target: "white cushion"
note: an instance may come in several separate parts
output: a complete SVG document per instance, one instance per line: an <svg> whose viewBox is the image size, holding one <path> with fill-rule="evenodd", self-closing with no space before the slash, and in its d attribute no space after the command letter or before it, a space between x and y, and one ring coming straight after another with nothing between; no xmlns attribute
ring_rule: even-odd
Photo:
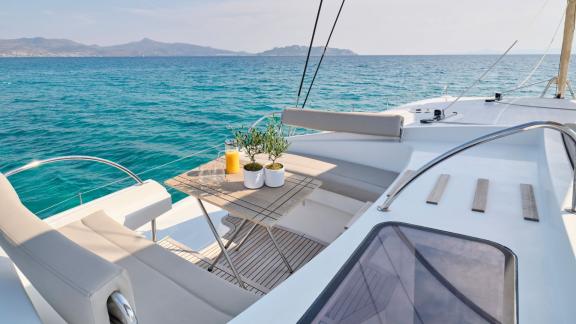
<svg viewBox="0 0 576 324"><path fill-rule="evenodd" d="M224 323L233 318L257 300L256 296L194 265L120 225L102 212L98 212L60 229L62 233L82 246L111 262L126 269L134 284L134 293L138 311L137 316L140 323L181 323L192 322L205 323Z"/></svg>
<svg viewBox="0 0 576 324"><path fill-rule="evenodd" d="M363 112L335 112L296 108L286 109L282 112L282 123L289 125L311 129L325 131L330 131L381 136L385 137L400 138L402 134L403 117L399 115Z"/></svg>
<svg viewBox="0 0 576 324"><path fill-rule="evenodd" d="M9 298L1 298L0 307L0 314L2 314L2 321L9 323L25 323L30 324L37 323L41 323L40 319L32 303L25 290L14 266L8 257L3 255L4 253L0 248L0 292L3 296Z"/></svg>
<svg viewBox="0 0 576 324"><path fill-rule="evenodd" d="M351 162L331 158L299 153L286 153L277 161L283 164L288 171L299 174L315 177L322 181L322 188L335 193L362 201L375 201L384 193L389 186L398 176L397 172L386 170ZM263 159L261 162L266 163Z"/></svg>
<svg viewBox="0 0 576 324"><path fill-rule="evenodd" d="M0 174L0 243L1 247L40 293L65 320L70 323L110 323L106 303L109 296L115 291L120 291L134 307L131 284L127 273L123 268L109 262L79 246L39 219L22 204L13 188L4 175Z"/></svg>
<svg viewBox="0 0 576 324"><path fill-rule="evenodd" d="M93 213L101 210L118 222L131 229L136 229L156 218L171 209L172 203L170 195L162 185L152 180L147 180L141 185L135 185L118 191L55 215L49 218L48 222L56 228L63 226L74 220L78 220Z"/></svg>

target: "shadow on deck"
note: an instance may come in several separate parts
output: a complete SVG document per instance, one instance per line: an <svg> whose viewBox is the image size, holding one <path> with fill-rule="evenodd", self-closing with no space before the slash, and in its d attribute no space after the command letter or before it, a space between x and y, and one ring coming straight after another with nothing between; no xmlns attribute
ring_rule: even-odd
<svg viewBox="0 0 576 324"><path fill-rule="evenodd" d="M251 226L244 226L228 250L232 260L246 284L248 290L260 295L264 295L289 277L289 273L263 227L258 226L238 251L234 248L249 231ZM273 233L280 247L285 254L295 272L325 248L323 244L300 235L283 229L273 228ZM201 251L194 251L170 237L167 237L157 243L161 246L202 268L207 269L221 251L216 241ZM221 258L219 262L213 271L214 274L237 285L237 281L228 267L225 258ZM227 216L222 221L234 229L222 237L225 244L240 224L241 219L233 216Z"/></svg>

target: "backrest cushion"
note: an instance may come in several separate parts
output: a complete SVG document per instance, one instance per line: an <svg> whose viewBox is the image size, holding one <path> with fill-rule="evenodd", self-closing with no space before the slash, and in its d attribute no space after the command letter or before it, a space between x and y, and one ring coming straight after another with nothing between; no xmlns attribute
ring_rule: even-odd
<svg viewBox="0 0 576 324"><path fill-rule="evenodd" d="M113 264L86 250L70 240L41 220L24 206L9 181L0 172L0 246L50 305L69 323L109 323L106 301L114 291L120 291L134 307L134 301L131 285L127 273L124 269Z"/></svg>
<svg viewBox="0 0 576 324"><path fill-rule="evenodd" d="M342 132L400 138L402 132L403 120L403 116L377 113L355 112L334 112L295 108L292 108L283 110L282 117L283 124L316 130Z"/></svg>

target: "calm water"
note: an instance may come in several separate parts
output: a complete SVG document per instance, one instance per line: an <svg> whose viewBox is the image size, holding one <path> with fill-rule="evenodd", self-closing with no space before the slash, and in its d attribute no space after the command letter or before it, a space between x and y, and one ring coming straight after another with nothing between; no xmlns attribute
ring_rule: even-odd
<svg viewBox="0 0 576 324"><path fill-rule="evenodd" d="M138 173L221 143L229 136L228 125L248 125L265 113L279 110L294 103L304 58L300 57L220 57L216 58L68 58L0 59L0 171L7 171L35 159L74 154L94 155L121 163ZM309 107L343 110L374 111L419 99L441 95L444 87L449 84L449 93L455 95L473 81L495 60L496 56L384 56L380 57L327 57L309 100ZM86 193L90 190L123 177L121 173L107 167L84 163L66 162L26 172L11 178L26 205L44 217L78 204L77 194L82 191L84 202L128 185L129 181ZM535 56L512 56L507 58L470 94L475 95L490 95L494 92L512 88L521 81L539 58ZM218 151L214 149L203 154L142 174L142 178L162 181L212 158ZM552 77L556 73L558 56L550 56L532 80L537 81ZM518 93L523 95L540 93L543 84ZM52 209L41 211L58 202L70 198L66 202ZM175 200L182 197L171 191Z"/></svg>

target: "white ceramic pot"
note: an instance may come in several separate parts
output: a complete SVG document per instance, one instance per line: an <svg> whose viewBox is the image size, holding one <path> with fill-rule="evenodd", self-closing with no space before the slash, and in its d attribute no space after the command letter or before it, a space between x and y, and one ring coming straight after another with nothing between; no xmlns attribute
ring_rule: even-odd
<svg viewBox="0 0 576 324"><path fill-rule="evenodd" d="M263 186L264 184L265 175L264 172L264 168L263 168L258 171L249 171L245 169L243 171L244 182L244 186L249 189L257 189Z"/></svg>
<svg viewBox="0 0 576 324"><path fill-rule="evenodd" d="M279 187L284 185L285 177L285 170L283 165L282 168L278 170L274 170L266 168L267 167L264 168L265 174L265 182L266 186L271 187Z"/></svg>

